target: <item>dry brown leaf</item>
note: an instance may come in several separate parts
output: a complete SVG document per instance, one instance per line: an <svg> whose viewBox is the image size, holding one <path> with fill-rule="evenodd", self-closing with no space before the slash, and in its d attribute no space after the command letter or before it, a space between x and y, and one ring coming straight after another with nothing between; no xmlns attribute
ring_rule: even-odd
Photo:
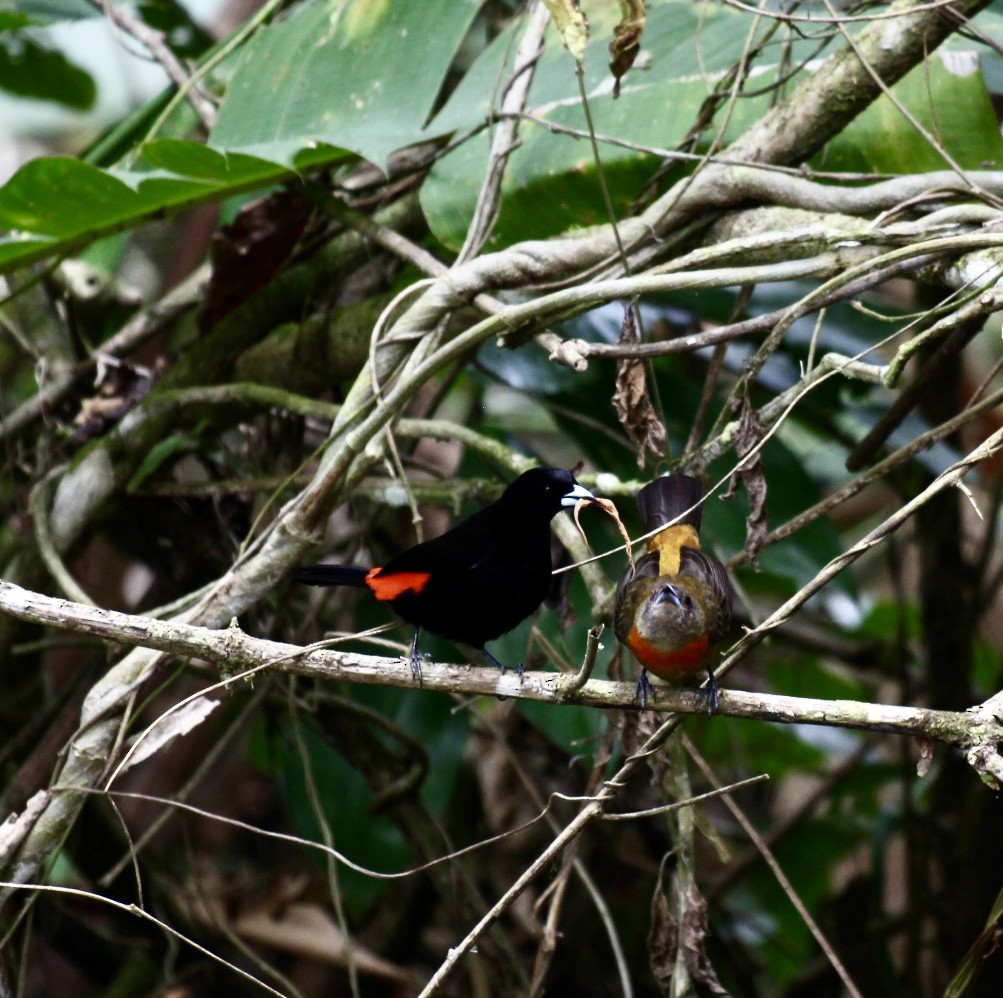
<svg viewBox="0 0 1003 998"><path fill-rule="evenodd" d="M646 21L645 0L620 0L621 19L614 29L614 37L609 46L611 58L609 67L615 79L613 95L614 99L619 96L621 78L633 65L640 47L640 43Z"/></svg>
<svg viewBox="0 0 1003 998"><path fill-rule="evenodd" d="M618 363L613 403L618 419L638 449L637 461L640 467L645 467L647 452L651 453L657 461L662 459L666 448L667 433L650 400L646 382L646 367L642 361L627 359ZM619 343L628 345L639 342L634 309L628 306L625 312Z"/></svg>
<svg viewBox="0 0 1003 998"><path fill-rule="evenodd" d="M590 24L588 18L580 8L577 0L544 0L553 20L563 44L580 64L583 60L585 49L588 41Z"/></svg>
<svg viewBox="0 0 1003 998"><path fill-rule="evenodd" d="M611 500L602 498L579 500L574 509L574 517L576 525L590 553L591 549L584 531L579 520L580 511L584 506L593 505L600 507L608 515L613 518L624 541L628 558L632 569L634 568L634 561L631 549L631 543L628 532L619 515L617 508Z"/></svg>
<svg viewBox="0 0 1003 998"><path fill-rule="evenodd" d="M934 754L934 743L930 738L916 738L919 749L919 758L917 762L917 776L921 778L927 775L932 765Z"/></svg>
<svg viewBox="0 0 1003 998"><path fill-rule="evenodd" d="M121 766L119 772L123 772L153 755L176 738L184 736L203 722L208 715L221 705L221 701L201 696L167 715L149 730L149 734L140 741Z"/></svg>
<svg viewBox="0 0 1003 998"><path fill-rule="evenodd" d="M678 925L671 911L660 877L653 894L651 904L650 928L646 941L650 968L660 987L664 992L668 989L674 972L678 942Z"/></svg>
<svg viewBox="0 0 1003 998"><path fill-rule="evenodd" d="M263 905L240 914L232 925L238 936L276 950L343 966L347 959L345 940L340 928L329 913L318 904L298 901L281 906ZM407 982L412 979L406 970L380 958L353 941L352 953L355 964L360 971L395 981Z"/></svg>
<svg viewBox="0 0 1003 998"><path fill-rule="evenodd" d="M312 203L298 188L278 191L245 205L230 224L222 226L213 237L211 250L212 262L212 275L198 314L199 330L207 331L268 283L286 261L303 235L312 211Z"/></svg>
<svg viewBox="0 0 1003 998"><path fill-rule="evenodd" d="M680 942L684 949L688 968L693 978L705 985L712 994L729 994L718 979L709 958L704 944L708 933L707 909L706 902L696 886L691 881L686 893Z"/></svg>
<svg viewBox="0 0 1003 998"><path fill-rule="evenodd" d="M681 947L686 969L693 980L702 983L713 994L724 995L728 993L721 985L707 955L704 943L708 934L706 902L693 882L685 888L685 895L682 899L682 921L673 913L671 904L663 889L660 876L651 904L651 926L647 940L649 964L663 990L667 990L677 969L678 956ZM674 881L674 890L679 891L679 883ZM680 898L673 898L678 905Z"/></svg>

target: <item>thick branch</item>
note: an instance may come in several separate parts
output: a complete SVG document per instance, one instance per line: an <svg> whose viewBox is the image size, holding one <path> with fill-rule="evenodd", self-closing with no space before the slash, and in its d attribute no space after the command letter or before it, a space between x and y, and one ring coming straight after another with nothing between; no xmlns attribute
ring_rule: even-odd
<svg viewBox="0 0 1003 998"><path fill-rule="evenodd" d="M0 613L117 643L141 646L177 655L215 662L237 682L240 672L267 664L278 670L332 681L414 688L407 660L328 650L312 650L250 636L235 627L216 630L114 611L49 597L0 580ZM985 723L971 714L849 701L834 701L734 691L721 692L720 715L788 723L804 723L855 728L926 737L965 748L983 741ZM476 695L498 696L553 703L571 702L598 708L635 708L633 684L591 679L569 697L566 691L576 677L567 673L535 672L500 674L497 669L438 663L425 669L421 690ZM706 698L696 691L660 687L652 709L663 712L704 713Z"/></svg>

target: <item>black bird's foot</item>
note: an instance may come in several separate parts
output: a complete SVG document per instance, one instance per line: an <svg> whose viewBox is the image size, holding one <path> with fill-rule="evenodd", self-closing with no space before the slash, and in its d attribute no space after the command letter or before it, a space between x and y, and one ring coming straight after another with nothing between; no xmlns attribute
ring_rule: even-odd
<svg viewBox="0 0 1003 998"><path fill-rule="evenodd" d="M418 650L418 643L421 631L420 628L416 628L410 651L409 660L412 678L421 688L423 678L421 664L421 656Z"/></svg>
<svg viewBox="0 0 1003 998"><path fill-rule="evenodd" d="M708 667L708 681L706 685L702 690L702 695L706 697L708 715L712 716L717 713L719 705L720 688L712 668Z"/></svg>
<svg viewBox="0 0 1003 998"><path fill-rule="evenodd" d="M657 700L657 696L653 686L648 678L646 669L642 669L640 676L636 683L634 695L634 700L639 702L641 710L646 709L648 697L653 701Z"/></svg>
<svg viewBox="0 0 1003 998"><path fill-rule="evenodd" d="M413 681L417 682L418 686L422 686L423 680L423 675L421 665L421 656L412 654L409 658L409 663Z"/></svg>
<svg viewBox="0 0 1003 998"><path fill-rule="evenodd" d="M485 658L493 665L500 670L501 674L504 675L509 667L498 659L490 652L485 648L481 648L480 651ZM513 667L520 679L523 677L525 669L524 663L520 662Z"/></svg>

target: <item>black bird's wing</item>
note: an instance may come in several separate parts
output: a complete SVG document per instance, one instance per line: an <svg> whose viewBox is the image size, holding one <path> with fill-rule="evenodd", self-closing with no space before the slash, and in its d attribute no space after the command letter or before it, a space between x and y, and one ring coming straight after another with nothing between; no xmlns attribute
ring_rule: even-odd
<svg viewBox="0 0 1003 998"><path fill-rule="evenodd" d="M414 580L416 584L392 600L393 608L404 618L440 635L478 648L511 629L535 611L547 594L551 576L549 520L534 523L534 518L510 517L495 506L486 507L440 537L421 543L392 559L381 570L375 583L398 576Z"/></svg>

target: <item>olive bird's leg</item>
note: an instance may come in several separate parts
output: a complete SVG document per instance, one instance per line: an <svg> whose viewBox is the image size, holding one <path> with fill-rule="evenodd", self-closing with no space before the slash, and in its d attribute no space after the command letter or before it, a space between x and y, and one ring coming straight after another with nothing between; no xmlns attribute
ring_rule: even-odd
<svg viewBox="0 0 1003 998"><path fill-rule="evenodd" d="M707 702L707 709L708 715L712 715L716 714L718 709L720 688L712 665L708 664L707 668L708 674L708 681L702 692L706 696Z"/></svg>
<svg viewBox="0 0 1003 998"><path fill-rule="evenodd" d="M653 701L657 700L657 696L653 686L648 678L647 669L642 667L641 673L635 687L634 700L639 701L641 710L646 709L648 697Z"/></svg>

